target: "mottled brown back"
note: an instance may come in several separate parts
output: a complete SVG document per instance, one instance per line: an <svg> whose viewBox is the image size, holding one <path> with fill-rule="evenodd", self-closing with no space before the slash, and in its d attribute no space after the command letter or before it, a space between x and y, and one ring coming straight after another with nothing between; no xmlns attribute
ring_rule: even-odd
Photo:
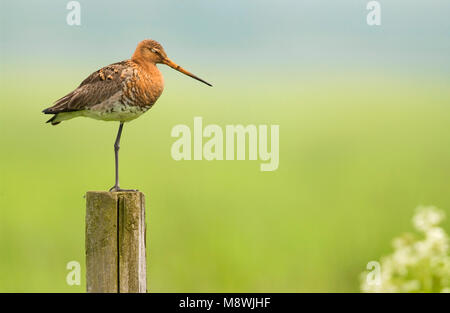
<svg viewBox="0 0 450 313"><path fill-rule="evenodd" d="M122 90L122 82L129 77L124 77L124 75L130 75L129 72L123 70L130 68L130 60L115 63L107 66L93 73L82 82L78 88L56 101L54 105L42 111L47 114L53 114L78 111L86 109L104 101L116 93Z"/></svg>

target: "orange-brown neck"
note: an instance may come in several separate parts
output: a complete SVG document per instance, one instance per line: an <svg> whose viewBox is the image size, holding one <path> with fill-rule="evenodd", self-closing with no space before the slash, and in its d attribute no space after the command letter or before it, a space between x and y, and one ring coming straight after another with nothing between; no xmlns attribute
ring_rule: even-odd
<svg viewBox="0 0 450 313"><path fill-rule="evenodd" d="M133 62L137 64L142 68L148 72L149 72L153 71L156 66L155 63L152 62L147 59L140 53L139 54L137 50L133 55L131 59Z"/></svg>
<svg viewBox="0 0 450 313"><path fill-rule="evenodd" d="M135 52L131 59L132 67L136 69L139 77L136 87L141 98L140 101L146 105L153 105L161 94L164 87L164 83L162 75L155 63L150 61L141 54Z"/></svg>

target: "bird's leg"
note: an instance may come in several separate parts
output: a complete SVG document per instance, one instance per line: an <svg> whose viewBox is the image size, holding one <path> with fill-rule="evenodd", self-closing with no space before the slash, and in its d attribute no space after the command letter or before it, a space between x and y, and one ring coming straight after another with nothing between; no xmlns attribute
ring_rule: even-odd
<svg viewBox="0 0 450 313"><path fill-rule="evenodd" d="M121 189L119 186L119 157L120 141L124 123L120 121L120 124L115 143L114 143L115 163L115 184L109 191L115 192L124 191L135 191L137 190L127 189Z"/></svg>

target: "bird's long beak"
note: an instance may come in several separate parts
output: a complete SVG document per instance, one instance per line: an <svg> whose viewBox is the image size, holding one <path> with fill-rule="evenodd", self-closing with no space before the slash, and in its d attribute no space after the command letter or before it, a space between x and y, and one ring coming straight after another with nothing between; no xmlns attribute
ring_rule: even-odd
<svg viewBox="0 0 450 313"><path fill-rule="evenodd" d="M169 58L165 58L163 61L163 63L182 73L195 79L207 85L212 87L212 85L204 80L196 76L183 68L175 63L171 60Z"/></svg>

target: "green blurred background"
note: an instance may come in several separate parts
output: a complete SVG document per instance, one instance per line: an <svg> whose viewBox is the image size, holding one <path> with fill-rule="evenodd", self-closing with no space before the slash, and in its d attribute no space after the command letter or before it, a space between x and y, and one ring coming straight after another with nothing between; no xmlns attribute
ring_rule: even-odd
<svg viewBox="0 0 450 313"><path fill-rule="evenodd" d="M125 127L121 147L121 180L123 187L141 189L147 196L148 287L150 292L343 292L359 290L359 276L369 262L391 251L391 238L412 229L411 218L416 206L433 204L450 213L449 175L450 167L450 39L449 1L382 1L382 26L370 28L366 23L366 1L286 1L206 1L81 1L81 26L66 25L66 1L22 1L1 1L0 56L0 292L85 292L84 241L85 191L107 189L113 185L113 144L118 124L77 118L53 128L40 111L78 85L89 74L100 67L130 57L138 41L149 37L161 41L171 59L214 84L212 89L161 65L166 83L165 92L151 111ZM193 116L203 116L203 124L280 124L280 166L276 172L259 172L259 161L174 161L170 156L172 126L179 124L193 125ZM66 285L66 263L75 259L82 264L82 286Z"/></svg>

